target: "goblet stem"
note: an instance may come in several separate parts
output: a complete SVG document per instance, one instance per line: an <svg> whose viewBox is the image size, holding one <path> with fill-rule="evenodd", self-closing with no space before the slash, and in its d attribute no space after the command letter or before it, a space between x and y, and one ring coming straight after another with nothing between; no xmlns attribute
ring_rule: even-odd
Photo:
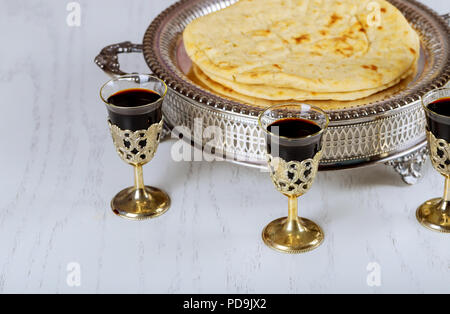
<svg viewBox="0 0 450 314"><path fill-rule="evenodd" d="M286 227L289 230L295 230L295 229L301 232L306 230L305 229L301 224L298 215L298 197L296 196L289 196L289 206L288 219Z"/></svg>
<svg viewBox="0 0 450 314"><path fill-rule="evenodd" d="M294 222L294 221L298 221L298 198L294 196L289 196L289 207L288 220Z"/></svg>
<svg viewBox="0 0 450 314"><path fill-rule="evenodd" d="M445 176L445 180L444 195L442 200L439 205L439 209L443 212L447 212L450 202L450 178L449 176Z"/></svg>
<svg viewBox="0 0 450 314"><path fill-rule="evenodd" d="M142 190L145 188L143 176L143 170L142 165L136 165L134 166L135 174L135 188L138 190Z"/></svg>
<svg viewBox="0 0 450 314"><path fill-rule="evenodd" d="M446 176L445 179L445 184L444 195L443 199L445 202L449 202L450 200L450 177L448 176Z"/></svg>
<svg viewBox="0 0 450 314"><path fill-rule="evenodd" d="M144 202L144 203L151 199L151 195L146 191L143 178L143 169L142 165L134 165L135 173L135 185L134 198L137 203Z"/></svg>
<svg viewBox="0 0 450 314"><path fill-rule="evenodd" d="M117 194L112 200L111 205L114 213L120 216L134 220L140 220L152 218L160 216L168 210L170 206L170 198L165 192L157 188L144 185L143 174L143 169L142 165L137 165L133 164L135 177L135 182L134 186L125 189Z"/></svg>

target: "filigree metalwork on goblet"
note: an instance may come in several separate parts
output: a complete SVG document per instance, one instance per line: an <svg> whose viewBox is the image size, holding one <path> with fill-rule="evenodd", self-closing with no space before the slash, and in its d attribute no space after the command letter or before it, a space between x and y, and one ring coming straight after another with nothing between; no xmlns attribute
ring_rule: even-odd
<svg viewBox="0 0 450 314"><path fill-rule="evenodd" d="M157 188L144 185L143 174L143 166L152 160L157 150L161 137L163 126L162 111L161 106L168 89L163 81L149 75L134 74L119 77L108 82L101 88L101 98L105 102L109 115L109 126L116 150L121 159L134 167L135 179L135 185L125 189L120 192L112 199L111 204L112 209L115 214L122 217L135 220L141 220L160 216L168 210L170 205L170 198L165 192Z"/></svg>
<svg viewBox="0 0 450 314"><path fill-rule="evenodd" d="M419 222L428 229L444 233L450 233L450 146L449 142L450 136L450 117L439 112L439 110L449 110L440 106L448 106L450 103L450 89L443 88L432 91L425 95L422 100L427 119L427 136L429 147L431 161L433 166L439 173L445 177L445 181L444 194L442 198L435 198L427 201L418 208L416 212L416 216ZM436 106L433 111L428 105ZM441 103L440 100L446 100L446 103Z"/></svg>
<svg viewBox="0 0 450 314"><path fill-rule="evenodd" d="M429 144L430 154L430 158L433 165L436 170L445 176L450 176L450 144L446 140L442 139L437 139L431 131L427 131L427 136Z"/></svg>
<svg viewBox="0 0 450 314"><path fill-rule="evenodd" d="M322 152L320 151L313 158L302 161L303 162L293 161L287 162L281 158L272 156L267 153L270 174L273 182L277 190L289 198L289 213L288 217L276 220L270 224L264 229L262 237L266 245L281 252L294 254L307 252L313 250L321 244L324 238L322 229L315 223L307 219L298 217L298 202L297 198L305 194L311 187L317 174Z"/></svg>
<svg viewBox="0 0 450 314"><path fill-rule="evenodd" d="M306 193L311 187L317 174L319 165L322 155L322 151L319 151L314 157L300 162L298 161L291 161L287 162L281 158L272 156L267 153L267 158L271 177L276 189L281 193L289 197L290 196L299 197Z"/></svg>
<svg viewBox="0 0 450 314"><path fill-rule="evenodd" d="M117 125L113 125L110 121L108 121L114 144L118 153L122 160L132 165L144 165L153 159L157 149L163 126L163 121L151 125L148 129L133 131L120 129Z"/></svg>

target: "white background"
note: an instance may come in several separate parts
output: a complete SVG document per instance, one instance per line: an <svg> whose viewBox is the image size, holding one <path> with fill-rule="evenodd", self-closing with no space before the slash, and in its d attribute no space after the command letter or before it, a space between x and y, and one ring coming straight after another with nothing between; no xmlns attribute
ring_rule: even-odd
<svg viewBox="0 0 450 314"><path fill-rule="evenodd" d="M283 255L266 248L260 238L261 230L269 221L287 214L287 201L273 187L266 173L225 163L173 162L170 157L171 142L162 143L155 159L145 167L145 181L167 190L172 197L173 205L168 213L153 221L133 222L114 217L108 203L115 193L132 183L132 168L121 161L115 152L106 123L106 111L98 96L98 90L107 77L93 64L93 58L106 45L127 40L139 43L147 26L155 16L174 1L150 0L116 1L80 1L82 13L81 27L67 27L66 1L20 1L0 0L0 36L3 46L0 52L1 137L0 172L0 292L56 292L69 293L92 292L209 293L286 293L339 292L379 293L390 292L450 292L450 236L424 230L415 220L415 210L424 200L441 194L443 180L427 161L423 179L416 186L406 186L392 169L384 166L354 170L320 173L313 188L300 202L301 214L318 222L326 232L326 241L319 249L304 255ZM129 55L121 58L125 70L147 72L147 68L141 55ZM81 268L81 287L67 286L67 264L77 262ZM381 268L381 287L367 286L367 264L377 262ZM450 11L449 2L443 0L423 1L442 14Z"/></svg>

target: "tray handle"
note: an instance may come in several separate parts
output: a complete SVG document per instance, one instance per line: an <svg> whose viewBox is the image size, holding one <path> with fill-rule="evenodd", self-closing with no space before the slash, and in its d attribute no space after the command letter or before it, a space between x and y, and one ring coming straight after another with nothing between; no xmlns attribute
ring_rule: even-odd
<svg viewBox="0 0 450 314"><path fill-rule="evenodd" d="M120 69L120 65L118 55L122 53L143 53L143 44L134 44L128 41L119 43L110 45L102 49L100 53L95 57L94 62L107 74L114 77L115 76L125 75L129 73L124 72Z"/></svg>
<svg viewBox="0 0 450 314"><path fill-rule="evenodd" d="M114 77L129 74L121 70L118 55L122 53L143 53L143 44L134 44L128 41L124 42L110 45L102 49L100 53L96 56L94 60L95 64L101 68L105 73L112 77ZM171 131L165 120L161 136L161 141L169 139L171 134Z"/></svg>

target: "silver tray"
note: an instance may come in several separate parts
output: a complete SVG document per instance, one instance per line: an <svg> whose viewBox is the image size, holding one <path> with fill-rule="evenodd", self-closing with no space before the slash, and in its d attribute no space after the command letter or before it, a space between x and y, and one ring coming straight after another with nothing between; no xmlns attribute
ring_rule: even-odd
<svg viewBox="0 0 450 314"><path fill-rule="evenodd" d="M386 163L393 166L403 177L406 183L414 183L420 175L420 168L426 158L425 119L419 98L428 91L446 85L450 78L450 30L448 16L442 17L424 5L413 0L390 0L405 16L420 35L422 46L417 74L395 90L385 91L367 99L359 107L329 111L331 124L324 136L324 155L320 169L339 169L364 166L375 163ZM190 61L185 54L182 39L183 30L194 19L224 8L239 0L182 0L165 10L151 24L144 35L143 46L127 42L106 47L96 59L96 63L106 72L112 75L123 74L119 66L117 54L123 52L143 52L144 57L152 72L166 82L170 89L163 107L166 124L171 129L175 126L185 126L192 130L200 124L205 128L211 126L221 127L224 136L214 144L215 153L233 157L231 161L252 166L265 166L265 146L263 132L258 128L257 117L262 108L240 103L213 93L190 77ZM201 147L211 140L198 136L185 136L184 139Z"/></svg>

